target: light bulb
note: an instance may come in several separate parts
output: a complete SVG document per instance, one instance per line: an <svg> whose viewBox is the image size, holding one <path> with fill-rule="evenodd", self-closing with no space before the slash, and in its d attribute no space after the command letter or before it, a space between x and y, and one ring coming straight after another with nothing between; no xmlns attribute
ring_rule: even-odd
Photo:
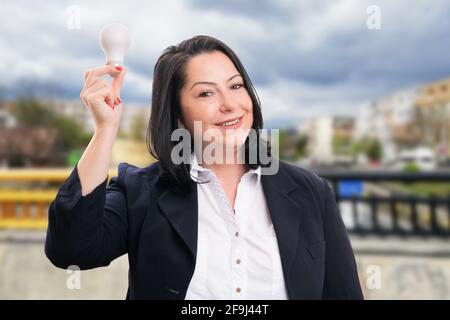
<svg viewBox="0 0 450 320"><path fill-rule="evenodd" d="M127 27L121 24L117 23L113 23L107 25L101 30L99 39L102 48L105 54L106 62L107 64L122 65L124 64L124 57L125 51L129 48L130 44L130 33Z"/></svg>

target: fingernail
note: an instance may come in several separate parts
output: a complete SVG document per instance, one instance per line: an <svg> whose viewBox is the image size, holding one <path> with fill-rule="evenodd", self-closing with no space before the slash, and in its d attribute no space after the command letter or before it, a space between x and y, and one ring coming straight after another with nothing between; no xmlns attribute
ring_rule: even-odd
<svg viewBox="0 0 450 320"><path fill-rule="evenodd" d="M122 71L123 67L119 66L114 67L117 69L115 70Z"/></svg>
<svg viewBox="0 0 450 320"><path fill-rule="evenodd" d="M116 99L116 104L120 104L122 102L120 98L118 96Z"/></svg>

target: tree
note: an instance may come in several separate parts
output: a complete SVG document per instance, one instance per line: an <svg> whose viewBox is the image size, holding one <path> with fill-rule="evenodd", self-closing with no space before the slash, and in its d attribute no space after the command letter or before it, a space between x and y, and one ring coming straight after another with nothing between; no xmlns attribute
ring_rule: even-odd
<svg viewBox="0 0 450 320"><path fill-rule="evenodd" d="M333 146L333 152L337 155L341 155L350 156L352 153L352 143L350 138L345 136L338 135L334 135L332 144Z"/></svg>
<svg viewBox="0 0 450 320"><path fill-rule="evenodd" d="M59 144L65 151L73 149L85 147L89 142L91 135L85 132L81 124L74 120L66 116L58 115L55 111L54 107L47 103L47 104L33 97L27 97L16 100L11 111L20 126L33 128L34 127L43 127L49 129L56 129L59 137Z"/></svg>
<svg viewBox="0 0 450 320"><path fill-rule="evenodd" d="M70 150L86 146L89 142L90 138L89 134L89 140L86 141L86 134L84 131L82 126L77 122L67 117L62 116L54 119L52 126L54 128L56 128L60 135L60 139L63 149Z"/></svg>
<svg viewBox="0 0 450 320"><path fill-rule="evenodd" d="M373 161L378 161L381 159L382 153L382 148L380 143L378 139L373 139L369 142L366 153L368 158Z"/></svg>
<svg viewBox="0 0 450 320"><path fill-rule="evenodd" d="M48 106L36 99L27 97L16 100L11 111L19 125L30 127L51 127L55 120L56 116L55 112Z"/></svg>
<svg viewBox="0 0 450 320"><path fill-rule="evenodd" d="M296 144L296 159L304 158L308 156L308 142L309 140L307 135L305 134L303 134L299 136Z"/></svg>

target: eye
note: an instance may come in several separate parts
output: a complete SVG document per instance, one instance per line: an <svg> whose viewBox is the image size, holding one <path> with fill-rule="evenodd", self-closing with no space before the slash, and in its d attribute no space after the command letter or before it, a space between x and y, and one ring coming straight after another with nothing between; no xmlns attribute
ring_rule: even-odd
<svg viewBox="0 0 450 320"><path fill-rule="evenodd" d="M212 96L212 92L208 91L203 91L205 92L201 92L199 95L199 97L208 97L211 96L207 94L211 94Z"/></svg>
<svg viewBox="0 0 450 320"><path fill-rule="evenodd" d="M232 86L232 88L238 90L236 89L241 89L243 86L243 84L236 84Z"/></svg>

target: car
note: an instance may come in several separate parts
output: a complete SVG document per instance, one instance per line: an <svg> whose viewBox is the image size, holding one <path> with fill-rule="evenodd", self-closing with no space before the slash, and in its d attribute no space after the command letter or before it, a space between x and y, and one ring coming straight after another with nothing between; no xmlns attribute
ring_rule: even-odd
<svg viewBox="0 0 450 320"><path fill-rule="evenodd" d="M431 148L423 147L417 147L419 148L408 150L404 150L400 152L398 157L394 163L395 168L399 170L404 170L407 166L412 164L416 166L419 170L424 171L429 171L433 170L437 168L437 160L434 152Z"/></svg>

